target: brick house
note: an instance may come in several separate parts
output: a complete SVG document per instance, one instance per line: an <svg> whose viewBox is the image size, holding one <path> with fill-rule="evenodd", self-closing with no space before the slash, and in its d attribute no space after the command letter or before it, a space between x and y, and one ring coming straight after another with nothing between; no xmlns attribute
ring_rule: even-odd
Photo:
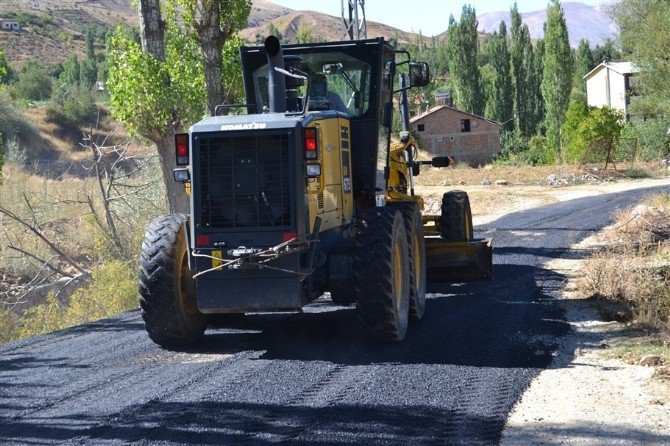
<svg viewBox="0 0 670 446"><path fill-rule="evenodd" d="M468 113L447 105L437 105L426 112L410 120L410 125L419 137L421 148L434 156L452 156L459 162L474 166L490 163L500 149L500 124L496 122L474 114Z"/></svg>

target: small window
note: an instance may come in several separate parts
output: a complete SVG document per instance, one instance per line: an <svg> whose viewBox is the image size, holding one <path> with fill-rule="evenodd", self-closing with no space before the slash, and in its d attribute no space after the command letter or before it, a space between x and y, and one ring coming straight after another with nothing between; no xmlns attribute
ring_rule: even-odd
<svg viewBox="0 0 670 446"><path fill-rule="evenodd" d="M419 124L418 126L418 130L419 132L423 132L425 129L425 125L423 124Z"/></svg>
<svg viewBox="0 0 670 446"><path fill-rule="evenodd" d="M459 122L461 122L461 132L470 132L471 130L471 123L470 119L463 119Z"/></svg>

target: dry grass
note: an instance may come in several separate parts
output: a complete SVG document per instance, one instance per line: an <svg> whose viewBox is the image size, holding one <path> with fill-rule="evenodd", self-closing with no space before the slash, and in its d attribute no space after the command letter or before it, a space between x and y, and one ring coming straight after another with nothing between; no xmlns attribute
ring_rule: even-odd
<svg viewBox="0 0 670 446"><path fill-rule="evenodd" d="M660 177L668 175L668 170L657 162L637 163L633 170L620 165L618 170L610 169L603 171L601 166L590 166L582 167L575 165L538 166L524 166L520 167L489 165L478 168L474 168L458 164L448 168L424 168L415 180L418 186L440 186L479 185L487 181L494 185L498 181L503 181L510 185L553 185L559 186L590 183L595 182L607 182L635 178ZM555 180L552 184L548 184L548 180L552 175Z"/></svg>
<svg viewBox="0 0 670 446"><path fill-rule="evenodd" d="M585 291L597 297L602 308L607 309L615 308L618 317L632 319L639 325L661 332L670 337L670 194L661 194L649 198L642 204L632 209L620 212L616 219L617 223L605 234L605 248L596 253L585 263L583 285Z"/></svg>
<svg viewBox="0 0 670 446"><path fill-rule="evenodd" d="M47 121L45 111L46 106L28 107L23 113L28 120L36 127L42 138L38 140L28 138L19 141L29 158L57 160L62 162L81 161L90 156L88 152L82 149L81 143L84 136L101 145L105 140L105 145L119 145L130 138L125 131L109 114L108 110L104 107L98 106L98 114L95 126L80 128L69 128L65 129L54 123ZM145 149L137 144L133 144L132 152L141 152Z"/></svg>

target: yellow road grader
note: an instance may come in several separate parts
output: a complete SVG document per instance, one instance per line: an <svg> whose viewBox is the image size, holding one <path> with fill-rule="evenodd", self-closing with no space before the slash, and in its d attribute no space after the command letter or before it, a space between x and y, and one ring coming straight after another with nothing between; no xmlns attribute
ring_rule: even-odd
<svg viewBox="0 0 670 446"><path fill-rule="evenodd" d="M424 201L414 193L414 178L423 166L447 167L452 159L438 156L429 161L417 161L416 143L408 131L407 90L429 83L429 65L411 60L408 52L396 50L382 38L342 42L285 45L270 35L263 46L240 48L246 104L219 106L216 115L193 125L187 133L176 135L176 159L175 180L184 184L190 200L189 214L172 214L156 218L147 229L139 263L139 283L141 311L149 337L160 346L171 348L200 341L213 314L299 310L328 291L335 305L355 305L364 334L381 341L400 341L405 337L409 319L420 320L425 312L426 281L457 282L492 279L492 250L490 240L475 239L467 194L456 190L443 194L441 215L423 215ZM405 130L391 143L391 126L396 94Z"/></svg>

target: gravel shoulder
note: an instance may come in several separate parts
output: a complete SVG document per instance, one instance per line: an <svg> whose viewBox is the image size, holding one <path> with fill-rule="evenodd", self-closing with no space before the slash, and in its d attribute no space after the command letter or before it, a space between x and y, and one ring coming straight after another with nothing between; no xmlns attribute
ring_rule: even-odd
<svg viewBox="0 0 670 446"><path fill-rule="evenodd" d="M602 352L625 331L625 325L617 322L603 322L600 318L593 300L581 297L575 291L575 279L579 276L582 259L555 259L544 266L567 277L559 304L565 311L566 318L571 327L569 334L560 339L560 345L551 366L536 377L515 406L507 421L500 444L504 446L543 445L670 445L670 392L667 386L652 379L653 368L627 364L621 360L608 358ZM637 188L670 184L669 180L647 180L643 182L624 182L584 188L566 188L553 196L560 201ZM588 250L603 244L602 231L571 247L573 251Z"/></svg>

